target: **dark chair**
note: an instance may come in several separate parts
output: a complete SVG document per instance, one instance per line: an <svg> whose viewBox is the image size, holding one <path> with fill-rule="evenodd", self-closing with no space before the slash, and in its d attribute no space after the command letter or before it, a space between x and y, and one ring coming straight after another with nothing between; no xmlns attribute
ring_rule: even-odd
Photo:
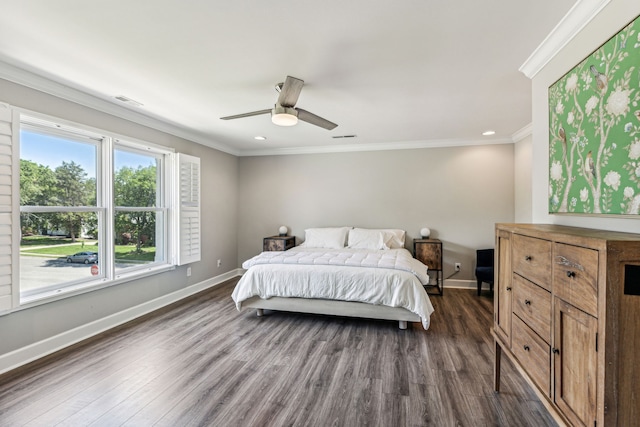
<svg viewBox="0 0 640 427"><path fill-rule="evenodd" d="M481 249L477 251L477 259L475 273L477 280L477 296L481 294L482 283L485 282L490 285L490 291L493 292L494 276L494 249Z"/></svg>

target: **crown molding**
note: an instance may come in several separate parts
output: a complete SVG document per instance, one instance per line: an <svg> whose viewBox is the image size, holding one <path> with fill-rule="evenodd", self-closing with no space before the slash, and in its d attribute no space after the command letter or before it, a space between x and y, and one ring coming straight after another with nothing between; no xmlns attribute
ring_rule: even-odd
<svg viewBox="0 0 640 427"><path fill-rule="evenodd" d="M518 70L531 79L562 49L605 7L612 0L578 0L562 19L522 65Z"/></svg>
<svg viewBox="0 0 640 427"><path fill-rule="evenodd" d="M466 146L492 145L503 144L513 144L512 138L501 138L503 139L461 140L451 139L420 141L360 144L305 147L283 148L279 149L277 148L261 150L254 150L242 151L238 157L257 156L289 155L310 154L322 154L331 153L354 152L383 151L412 149L435 148L446 148Z"/></svg>
<svg viewBox="0 0 640 427"><path fill-rule="evenodd" d="M532 123L529 123L521 129L516 132L512 135L512 142L516 143L531 135L532 135L533 127Z"/></svg>
<svg viewBox="0 0 640 427"><path fill-rule="evenodd" d="M59 98L63 99L145 126L233 155L238 156L240 152L224 144L218 143L205 136L176 125L137 111L133 110L67 85L61 84L32 72L11 64L0 58L0 78L40 91Z"/></svg>

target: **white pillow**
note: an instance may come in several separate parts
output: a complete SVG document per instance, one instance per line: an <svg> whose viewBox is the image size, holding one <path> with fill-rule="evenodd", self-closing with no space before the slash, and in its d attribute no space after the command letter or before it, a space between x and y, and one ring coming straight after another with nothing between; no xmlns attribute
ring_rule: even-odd
<svg viewBox="0 0 640 427"><path fill-rule="evenodd" d="M374 230L356 228L349 230L348 239L348 247L355 249L384 250L389 248L385 243L385 233L380 230Z"/></svg>
<svg viewBox="0 0 640 427"><path fill-rule="evenodd" d="M379 229L378 231L384 232L384 241L386 246L391 249L401 249L405 247L405 230L397 229Z"/></svg>
<svg viewBox="0 0 640 427"><path fill-rule="evenodd" d="M339 249L344 248L347 239L347 235L351 227L329 227L325 228L311 228L305 230L305 240L299 247L316 248L326 248Z"/></svg>

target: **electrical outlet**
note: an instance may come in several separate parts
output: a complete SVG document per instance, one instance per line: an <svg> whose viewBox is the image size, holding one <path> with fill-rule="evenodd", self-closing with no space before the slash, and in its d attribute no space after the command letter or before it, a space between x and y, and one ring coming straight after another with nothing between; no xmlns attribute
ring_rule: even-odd
<svg viewBox="0 0 640 427"><path fill-rule="evenodd" d="M186 271L187 278L188 277L190 277L192 272L191 271L191 267L188 267Z"/></svg>
<svg viewBox="0 0 640 427"><path fill-rule="evenodd" d="M217 267L221 267L222 264L221 259L218 259L217 262Z"/></svg>
<svg viewBox="0 0 640 427"><path fill-rule="evenodd" d="M457 262L455 264L455 271L458 272L461 270L461 263Z"/></svg>

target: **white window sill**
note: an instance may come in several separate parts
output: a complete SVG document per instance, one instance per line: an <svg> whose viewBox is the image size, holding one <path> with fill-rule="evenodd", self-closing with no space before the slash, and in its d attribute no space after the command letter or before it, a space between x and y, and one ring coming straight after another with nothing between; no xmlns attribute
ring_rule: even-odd
<svg viewBox="0 0 640 427"><path fill-rule="evenodd" d="M175 265L163 264L141 269L137 269L134 271L117 274L115 279L110 281L103 279L95 281L71 285L30 295L27 297L21 297L20 301L20 305L10 312L13 312L64 299L101 289L140 279L145 277L170 271L175 269Z"/></svg>

